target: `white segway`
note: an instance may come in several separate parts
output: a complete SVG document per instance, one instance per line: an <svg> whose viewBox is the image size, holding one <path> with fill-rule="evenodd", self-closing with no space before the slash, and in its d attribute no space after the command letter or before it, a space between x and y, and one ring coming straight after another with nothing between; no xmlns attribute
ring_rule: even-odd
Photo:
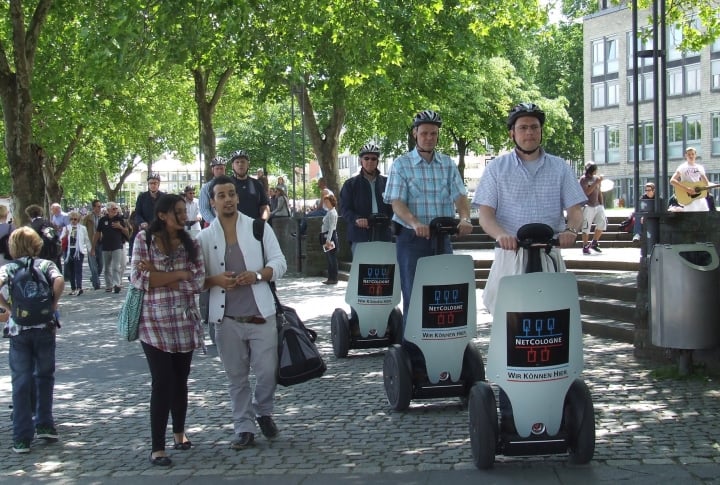
<svg viewBox="0 0 720 485"><path fill-rule="evenodd" d="M457 221L452 218L437 218L430 223L431 236L437 239L436 255L418 259L404 335L403 345L393 345L386 353L383 366L384 385L388 401L394 410L401 411L407 409L412 399L458 397L466 399L471 388L476 382L485 380L482 356L472 340L476 335L476 299L474 265L471 255L443 255L442 242L446 235L456 233Z"/></svg>
<svg viewBox="0 0 720 485"><path fill-rule="evenodd" d="M493 389L488 382L475 383L469 395L469 428L473 459L479 470L492 467L496 455L517 456L569 453L571 463L582 464L589 462L594 455L595 439L594 407L588 387L580 377L583 367L582 331L576 279L571 273L541 272L541 250L549 251L554 244L552 228L543 224L528 224L518 230L519 246L528 249L527 274L503 277L500 281L491 334L487 365L488 379L499 386L500 417Z"/></svg>
<svg viewBox="0 0 720 485"><path fill-rule="evenodd" d="M350 349L357 349L385 347L402 341L402 314L398 306L401 296L395 244L376 240L380 230L386 230L390 222L389 218L383 214L373 214L367 219L371 229L371 242L359 243L355 249L345 297L345 301L352 307L350 317L342 308L336 308L331 317L331 337L334 355L338 358L346 358Z"/></svg>

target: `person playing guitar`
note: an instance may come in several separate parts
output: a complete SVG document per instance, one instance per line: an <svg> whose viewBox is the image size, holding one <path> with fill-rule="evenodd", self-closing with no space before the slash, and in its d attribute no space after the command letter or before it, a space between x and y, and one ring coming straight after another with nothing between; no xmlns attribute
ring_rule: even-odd
<svg viewBox="0 0 720 485"><path fill-rule="evenodd" d="M709 210L708 205L702 190L698 191L696 187L707 189L710 185L709 181L706 177L704 167L696 163L697 151L692 147L688 147L685 152L686 161L679 166L670 181L671 185L675 188L676 196L679 202L684 206L683 212L706 212ZM684 205L681 201L689 202Z"/></svg>

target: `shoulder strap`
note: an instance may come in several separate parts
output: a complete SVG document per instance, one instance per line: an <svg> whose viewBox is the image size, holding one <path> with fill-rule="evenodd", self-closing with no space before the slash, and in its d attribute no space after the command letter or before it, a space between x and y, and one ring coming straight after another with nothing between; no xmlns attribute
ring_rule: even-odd
<svg viewBox="0 0 720 485"><path fill-rule="evenodd" d="M265 229L266 221L262 219L258 218L253 220L253 234L256 240L260 242L263 260L263 266L266 262L266 259L263 238ZM277 295L275 282L271 281L268 283L272 292L275 302L276 306L276 310L278 314L283 314L282 306L279 300Z"/></svg>

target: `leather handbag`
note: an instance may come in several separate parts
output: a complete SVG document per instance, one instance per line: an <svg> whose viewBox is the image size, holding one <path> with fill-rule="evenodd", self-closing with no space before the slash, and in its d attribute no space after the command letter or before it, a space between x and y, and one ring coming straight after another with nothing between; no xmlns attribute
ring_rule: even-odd
<svg viewBox="0 0 720 485"><path fill-rule="evenodd" d="M119 311L117 325L118 332L121 338L130 342L138 339L139 320L142 312L142 304L145 291L130 285L127 291L126 297Z"/></svg>

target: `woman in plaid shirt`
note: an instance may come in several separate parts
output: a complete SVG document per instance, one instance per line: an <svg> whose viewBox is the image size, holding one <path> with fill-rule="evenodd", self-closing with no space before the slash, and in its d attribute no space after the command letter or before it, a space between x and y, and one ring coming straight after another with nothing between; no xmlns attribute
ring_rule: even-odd
<svg viewBox="0 0 720 485"><path fill-rule="evenodd" d="M205 272L202 254L197 243L183 228L187 219L185 203L182 197L172 194L161 195L156 205L154 219L145 231L139 232L133 247L131 281L134 286L145 290L139 326L139 337L147 359L152 378L152 390L150 403L152 446L150 461L153 465L168 466L172 463L165 451L165 434L169 414L172 415L175 450L188 450L193 446L184 433L188 399L187 381L194 349L200 348L203 342L203 331L195 300L195 294L200 292L204 282Z"/></svg>

